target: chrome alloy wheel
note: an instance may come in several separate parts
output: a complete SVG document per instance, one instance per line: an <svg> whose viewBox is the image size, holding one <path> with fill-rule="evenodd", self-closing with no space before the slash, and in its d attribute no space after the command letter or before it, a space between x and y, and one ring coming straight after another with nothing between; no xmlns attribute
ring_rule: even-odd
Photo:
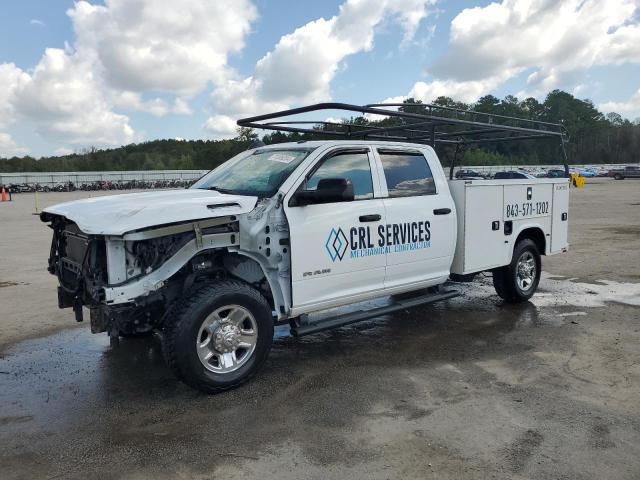
<svg viewBox="0 0 640 480"><path fill-rule="evenodd" d="M516 271L516 280L520 289L525 292L529 290L534 284L536 276L536 264L534 256L530 251L524 251L518 260Z"/></svg>
<svg viewBox="0 0 640 480"><path fill-rule="evenodd" d="M204 367L209 371L220 374L233 372L245 364L251 357L256 347L258 336L257 322L251 312L242 306L234 305L228 305L217 309L204 320L199 330L196 342L196 347L199 358Z"/></svg>

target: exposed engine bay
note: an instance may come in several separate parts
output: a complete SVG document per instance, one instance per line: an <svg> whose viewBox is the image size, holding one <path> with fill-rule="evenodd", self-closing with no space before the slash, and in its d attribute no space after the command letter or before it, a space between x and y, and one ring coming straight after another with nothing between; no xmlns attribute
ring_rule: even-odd
<svg viewBox="0 0 640 480"><path fill-rule="evenodd" d="M209 282L230 277L244 281L260 291L270 302L278 317L285 318L290 304L290 285L284 274L288 275L290 260L287 250L288 230L279 199L262 200L249 214L223 216L177 224L156 226L119 235L96 235L82 232L77 224L63 216L47 213L41 215L42 220L50 223L53 232L48 271L59 278L58 301L60 308L73 308L78 321L83 321L83 306L90 310L92 333L107 331L111 334L135 334L161 327L163 319L175 301L203 282Z"/></svg>

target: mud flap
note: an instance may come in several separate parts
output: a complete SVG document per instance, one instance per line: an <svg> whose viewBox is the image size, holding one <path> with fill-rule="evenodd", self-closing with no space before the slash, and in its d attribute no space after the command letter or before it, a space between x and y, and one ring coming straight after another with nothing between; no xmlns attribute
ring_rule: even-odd
<svg viewBox="0 0 640 480"><path fill-rule="evenodd" d="M107 318L104 312L104 308L99 307L95 308L90 308L90 320L91 332L92 334L101 333L107 331Z"/></svg>
<svg viewBox="0 0 640 480"><path fill-rule="evenodd" d="M75 297L74 294L70 293L61 287L58 287L58 307L61 309L72 307L74 306L74 301Z"/></svg>
<svg viewBox="0 0 640 480"><path fill-rule="evenodd" d="M82 322L83 320L82 300L78 297L74 297L73 309L75 316L75 318L77 322Z"/></svg>

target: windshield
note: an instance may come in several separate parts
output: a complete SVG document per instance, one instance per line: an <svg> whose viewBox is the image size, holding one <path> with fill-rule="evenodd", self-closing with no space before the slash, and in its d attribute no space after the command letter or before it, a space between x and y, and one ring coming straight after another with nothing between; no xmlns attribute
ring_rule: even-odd
<svg viewBox="0 0 640 480"><path fill-rule="evenodd" d="M314 149L306 148L297 148L295 149L258 149L248 154L244 152L207 174L194 184L192 188L209 189L231 194L256 196L264 198L273 196L284 181L291 173L309 154Z"/></svg>

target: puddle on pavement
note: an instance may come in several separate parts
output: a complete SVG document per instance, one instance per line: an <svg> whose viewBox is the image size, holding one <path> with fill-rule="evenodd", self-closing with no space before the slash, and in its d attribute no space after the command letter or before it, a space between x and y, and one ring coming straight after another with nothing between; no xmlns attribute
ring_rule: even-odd
<svg viewBox="0 0 640 480"><path fill-rule="evenodd" d="M435 304L418 307L339 329L297 339L289 336L288 326L277 327L273 349L266 368L249 384L240 389L213 397L203 396L178 382L165 366L158 338L122 340L120 348L112 350L106 334L91 335L87 326L66 330L48 337L21 342L5 352L0 359L0 425L5 434L15 431L36 434L42 430L72 428L74 424L97 424L89 428L106 428L101 423L112 421L98 416L106 409L121 421L141 409L166 408L165 400L179 409L201 408L205 411L215 407L228 408L229 402L235 402L234 408L253 407L255 403L286 387L306 374L315 375L335 357L348 356L350 363L367 369L414 365L418 362L438 364L451 361L452 356L481 355L499 338L514 330L529 327L566 325L585 313L583 309L602 306L611 301L640 306L640 284L601 282L597 284L578 283L545 275L540 293L530 302L517 305L505 305L496 296L489 278L482 278L472 284L454 284L450 287L460 289L463 296ZM509 345L500 347L518 352L522 345Z"/></svg>
<svg viewBox="0 0 640 480"><path fill-rule="evenodd" d="M607 280L601 280L594 283L582 283L574 279L551 275L543 271L539 289L529 302L539 308L548 307L574 307L585 308L604 307L609 301L634 306L640 306L640 283L630 283ZM468 294L470 298L485 297L496 294L490 278L482 278L478 281L461 287L464 292Z"/></svg>

